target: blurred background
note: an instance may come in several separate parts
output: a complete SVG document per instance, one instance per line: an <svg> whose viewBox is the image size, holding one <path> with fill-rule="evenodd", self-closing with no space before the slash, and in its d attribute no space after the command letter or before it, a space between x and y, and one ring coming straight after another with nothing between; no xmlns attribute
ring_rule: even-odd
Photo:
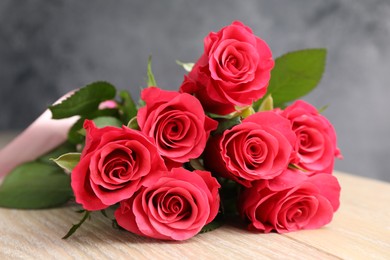
<svg viewBox="0 0 390 260"><path fill-rule="evenodd" d="M153 68L159 87L176 90L182 81L184 72L174 61L196 61L203 51L203 38L211 31L215 31L237 19L250 26L257 35L267 41L276 57L292 50L323 47L328 48L328 55L326 72L318 88L308 96L304 98L318 107L330 105L324 113L334 125L338 134L338 142L345 159L336 163L335 169L355 174L390 181L390 117L389 112L390 88L389 84L390 66L390 2L386 0L314 0L308 1L268 0L242 0L186 1L182 0L124 1L29 0L23 1L1 0L0 5L0 132L21 131L43 112L48 105L67 92L97 80L109 81L121 89L130 89L134 97L138 98L140 88L145 85L146 65L149 54L153 55Z"/></svg>

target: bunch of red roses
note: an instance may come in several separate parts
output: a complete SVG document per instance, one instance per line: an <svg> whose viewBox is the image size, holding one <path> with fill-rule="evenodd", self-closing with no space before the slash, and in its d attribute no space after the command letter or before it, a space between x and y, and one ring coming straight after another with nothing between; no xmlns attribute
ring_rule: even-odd
<svg viewBox="0 0 390 260"><path fill-rule="evenodd" d="M97 127L92 120L85 120L84 125L86 132L85 144L79 161L71 174L71 185L77 202L87 211L102 210L112 206L116 207L115 218L119 226L133 233L159 239L176 240L188 239L201 231L203 227L212 221L234 203L234 211L239 214L249 229L264 232L276 231L281 233L302 229L318 228L330 222L339 205L340 187L337 180L332 174L335 157L342 157L336 145L336 134L330 122L311 105L300 100L283 108L273 108L271 94L267 90L274 65L270 48L263 40L253 34L252 30L240 22L235 22L215 33L211 32L204 40L204 52L184 80L178 91L167 91L151 86L142 91L141 96L143 103L129 126L117 127L113 126ZM263 105L256 112L251 105L261 99Z"/></svg>

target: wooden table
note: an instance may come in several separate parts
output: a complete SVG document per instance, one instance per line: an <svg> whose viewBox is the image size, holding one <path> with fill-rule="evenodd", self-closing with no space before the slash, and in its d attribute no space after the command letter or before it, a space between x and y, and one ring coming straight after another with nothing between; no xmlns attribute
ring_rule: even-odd
<svg viewBox="0 0 390 260"><path fill-rule="evenodd" d="M390 259L390 184L365 178L357 177L345 173L335 172L342 186L341 207L330 224L322 229L309 231L301 231L284 235L274 234L255 234L230 225L226 225L216 230L204 234L200 234L185 242L165 242L139 237L126 232L111 228L111 223L99 213L92 214L92 221L88 221L78 230L76 234L67 240L60 239L68 230L72 223L77 223L80 217L75 211L76 207L66 207L55 209L30 211L6 209L0 209L0 259L107 259L222 259L252 259L256 258L271 259ZM0 148L4 143L4 135L0 142Z"/></svg>

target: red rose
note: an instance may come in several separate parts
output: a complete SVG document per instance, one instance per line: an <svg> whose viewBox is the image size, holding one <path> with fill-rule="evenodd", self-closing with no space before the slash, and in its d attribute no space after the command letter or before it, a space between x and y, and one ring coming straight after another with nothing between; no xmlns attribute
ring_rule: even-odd
<svg viewBox="0 0 390 260"><path fill-rule="evenodd" d="M212 32L204 39L204 53L197 62L181 87L180 91L194 94L200 100L206 111L218 114L226 114L235 111L235 106L242 106L251 105L253 101L257 100L265 95L270 78L270 73L274 65L271 51L267 44L261 39L253 34L252 30L237 20L230 25L223 28L218 33Z"/></svg>
<svg viewBox="0 0 390 260"><path fill-rule="evenodd" d="M279 175L287 168L292 152L292 146L295 142L295 135L291 128L290 122L274 112L260 112L247 117L242 123L224 132L222 136L212 137L207 145L204 156L204 160L206 168L225 177L232 179L245 186L250 187L252 181L263 179L271 179Z"/></svg>
<svg viewBox="0 0 390 260"><path fill-rule="evenodd" d="M149 138L140 132L126 127L119 128L113 127L96 128L93 121L86 120L83 127L87 130L86 140L86 144L81 156L81 160L73 170L71 176L71 184L76 198L76 202L82 204L84 209L89 210L100 210L130 197L139 189L141 185L146 185L154 174L159 176L159 171L165 171L166 167L155 146Z"/></svg>
<svg viewBox="0 0 390 260"><path fill-rule="evenodd" d="M325 174L318 174L310 177L299 171L288 170L274 180L270 181L261 181L257 182L250 188L244 190L241 195L239 201L239 208L240 214L245 220L249 221L248 229L267 233L274 230L279 233L284 233L304 229L315 229L324 226L332 220L334 212L339 208L340 187L338 181L333 175Z"/></svg>
<svg viewBox="0 0 390 260"><path fill-rule="evenodd" d="M341 154L336 144L336 134L332 125L325 117L318 113L316 108L302 100L298 100L281 112L281 115L285 117L291 121L292 127L297 137L294 148L297 154L298 161L296 164L305 170L308 175L318 172L323 173L332 173L333 169L334 161L335 156L342 158Z"/></svg>
<svg viewBox="0 0 390 260"><path fill-rule="evenodd" d="M141 97L145 102L146 106L139 109L137 116L137 120L142 132L151 137L155 140L159 153L165 158L174 162L179 163L187 162L191 159L199 157L203 151L211 131L217 128L217 122L206 116L200 102L194 97L188 94L162 90L155 87L142 90Z"/></svg>
<svg viewBox="0 0 390 260"><path fill-rule="evenodd" d="M218 212L220 200L218 190L220 186L216 179L212 177L210 173L205 171L198 171L190 172L182 168L175 168L168 172L164 173L164 176L160 178L155 178L155 182L150 186L141 188L132 198L121 202L120 206L115 213L115 217L119 225L129 231L140 235L158 239L175 240L185 240L197 234L203 227L214 219Z"/></svg>

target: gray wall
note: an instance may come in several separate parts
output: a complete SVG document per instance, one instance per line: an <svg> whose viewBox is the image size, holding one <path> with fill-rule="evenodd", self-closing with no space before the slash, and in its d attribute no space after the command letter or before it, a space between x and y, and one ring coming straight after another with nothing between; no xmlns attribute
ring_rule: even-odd
<svg viewBox="0 0 390 260"><path fill-rule="evenodd" d="M96 80L108 80L122 89L130 89L136 98L139 94L139 88L144 84L147 56L153 54L153 67L159 85L163 88L177 89L182 79L183 71L175 64L175 60L194 61L202 52L203 38L209 31L218 29L236 19L241 20L253 28L254 32L269 43L276 57L290 50L314 47L327 47L329 52L326 73L318 89L305 98L317 106L330 105L324 114L333 122L338 133L339 145L346 159L336 164L336 169L390 181L390 117L387 112L390 95L389 79L390 69L390 2L377 0L331 0L291 1L285 0L241 1L160 1L79 1L49 0L23 1L1 0L0 8L0 131L24 128L42 112L47 105L66 92Z"/></svg>

